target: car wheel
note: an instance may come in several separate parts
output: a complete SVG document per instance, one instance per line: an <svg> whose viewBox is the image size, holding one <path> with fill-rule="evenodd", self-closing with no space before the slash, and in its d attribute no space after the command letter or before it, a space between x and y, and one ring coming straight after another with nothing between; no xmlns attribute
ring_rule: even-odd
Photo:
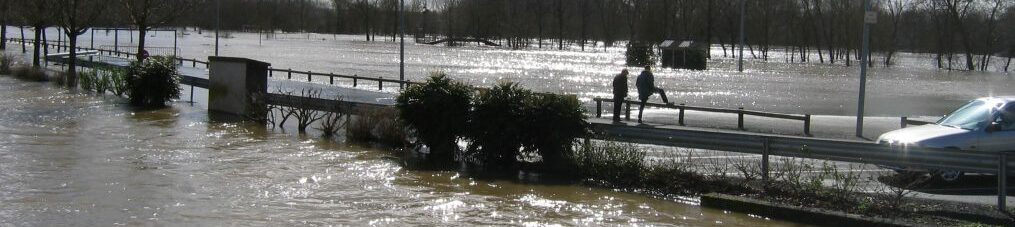
<svg viewBox="0 0 1015 227"><path fill-rule="evenodd" d="M941 181L948 183L955 182L959 180L963 174L963 172L954 170L936 170L938 171L934 171L934 174L935 178Z"/></svg>

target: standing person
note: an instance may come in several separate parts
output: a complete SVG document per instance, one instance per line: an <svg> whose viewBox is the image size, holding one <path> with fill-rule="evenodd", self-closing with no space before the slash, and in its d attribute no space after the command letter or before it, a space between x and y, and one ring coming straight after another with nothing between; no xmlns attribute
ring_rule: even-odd
<svg viewBox="0 0 1015 227"><path fill-rule="evenodd" d="M629 72L627 69L623 69L621 73L614 78L613 83L613 89L614 93L613 102L613 121L618 123L621 119L620 118L621 108L625 101L627 96L628 90L628 78Z"/></svg>
<svg viewBox="0 0 1015 227"><path fill-rule="evenodd" d="M642 124L642 115L645 105L647 101L654 93L658 92L660 95L664 103L670 104L667 98L664 90L659 88L654 85L654 76L651 71L651 66L645 66L644 70L638 77L636 81L636 86L638 90L640 102L639 112L638 117L638 122Z"/></svg>

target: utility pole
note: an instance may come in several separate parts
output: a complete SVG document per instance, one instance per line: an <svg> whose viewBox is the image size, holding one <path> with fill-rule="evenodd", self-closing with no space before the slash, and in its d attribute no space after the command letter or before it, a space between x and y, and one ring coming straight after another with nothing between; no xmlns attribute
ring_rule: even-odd
<svg viewBox="0 0 1015 227"><path fill-rule="evenodd" d="M400 0L400 8L399 12L400 22L400 80L405 82L405 31L406 27L405 20L405 15L404 0ZM400 83L400 89L404 89L405 85L404 83Z"/></svg>
<svg viewBox="0 0 1015 227"><path fill-rule="evenodd" d="M740 38L739 50L738 59L739 57L738 64L738 71L743 73L744 68L743 66L744 60L743 60L745 40L745 35L746 37L745 31L746 9L746 0L741 0L740 9L741 7L740 18L740 35L739 40Z"/></svg>
<svg viewBox="0 0 1015 227"><path fill-rule="evenodd" d="M870 25L876 23L877 23L877 14L871 11L871 0L865 0L864 22L863 26L862 49L861 61L860 66L861 66L859 91L856 133L856 137L862 137L863 133L865 98L865 90L868 65L870 38Z"/></svg>
<svg viewBox="0 0 1015 227"><path fill-rule="evenodd" d="M220 24L221 4L221 0L216 0L216 14L215 35L215 56L219 56L219 42L220 36L219 38Z"/></svg>

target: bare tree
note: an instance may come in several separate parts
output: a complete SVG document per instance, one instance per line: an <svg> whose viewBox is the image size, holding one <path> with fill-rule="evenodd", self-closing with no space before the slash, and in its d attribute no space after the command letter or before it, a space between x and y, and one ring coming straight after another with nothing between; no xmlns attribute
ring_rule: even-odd
<svg viewBox="0 0 1015 227"><path fill-rule="evenodd" d="M40 54L42 43L42 35L45 28L51 25L52 10L50 8L52 5L50 0L26 0L18 2L17 6L21 16L28 25L34 28L33 53L32 66L37 68L41 67Z"/></svg>
<svg viewBox="0 0 1015 227"><path fill-rule="evenodd" d="M206 0L118 0L129 17L133 26L138 30L138 38L137 60L144 60L144 56L147 31L158 26L161 26L172 21Z"/></svg>
<svg viewBox="0 0 1015 227"><path fill-rule="evenodd" d="M68 38L69 44L68 70L65 84L69 87L73 87L77 85L76 71L77 61L77 38L86 32L89 26L95 23L98 18L103 12L107 5L105 0L59 0L59 4L55 4L58 12L57 22L63 29Z"/></svg>

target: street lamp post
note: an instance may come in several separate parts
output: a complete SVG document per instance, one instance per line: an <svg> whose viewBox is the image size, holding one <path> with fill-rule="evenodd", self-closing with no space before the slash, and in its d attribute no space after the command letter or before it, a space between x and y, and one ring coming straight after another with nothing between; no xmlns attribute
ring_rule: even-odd
<svg viewBox="0 0 1015 227"><path fill-rule="evenodd" d="M405 20L405 13L404 0L400 0L400 9L399 13L400 19L400 80L405 82L405 31L406 27ZM405 84L400 82L400 88L404 89Z"/></svg>
<svg viewBox="0 0 1015 227"><path fill-rule="evenodd" d="M220 36L219 38L220 24L221 4L221 0L216 0L216 13L215 34L215 56L219 56L219 42Z"/></svg>
<svg viewBox="0 0 1015 227"><path fill-rule="evenodd" d="M856 137L862 137L863 133L865 98L865 88L867 79L868 59L869 57L870 25L877 22L877 14L871 11L871 4L870 0L865 0L864 22L863 26L862 49L861 61L860 65L861 69L860 74L860 79L858 105L856 123Z"/></svg>
<svg viewBox="0 0 1015 227"><path fill-rule="evenodd" d="M744 61L743 59L745 40L745 35L746 37L745 31L746 9L746 0L742 0L740 6L741 10L740 15L740 35L739 39L740 43L739 45L738 64L738 71L742 73L744 69L743 65Z"/></svg>

